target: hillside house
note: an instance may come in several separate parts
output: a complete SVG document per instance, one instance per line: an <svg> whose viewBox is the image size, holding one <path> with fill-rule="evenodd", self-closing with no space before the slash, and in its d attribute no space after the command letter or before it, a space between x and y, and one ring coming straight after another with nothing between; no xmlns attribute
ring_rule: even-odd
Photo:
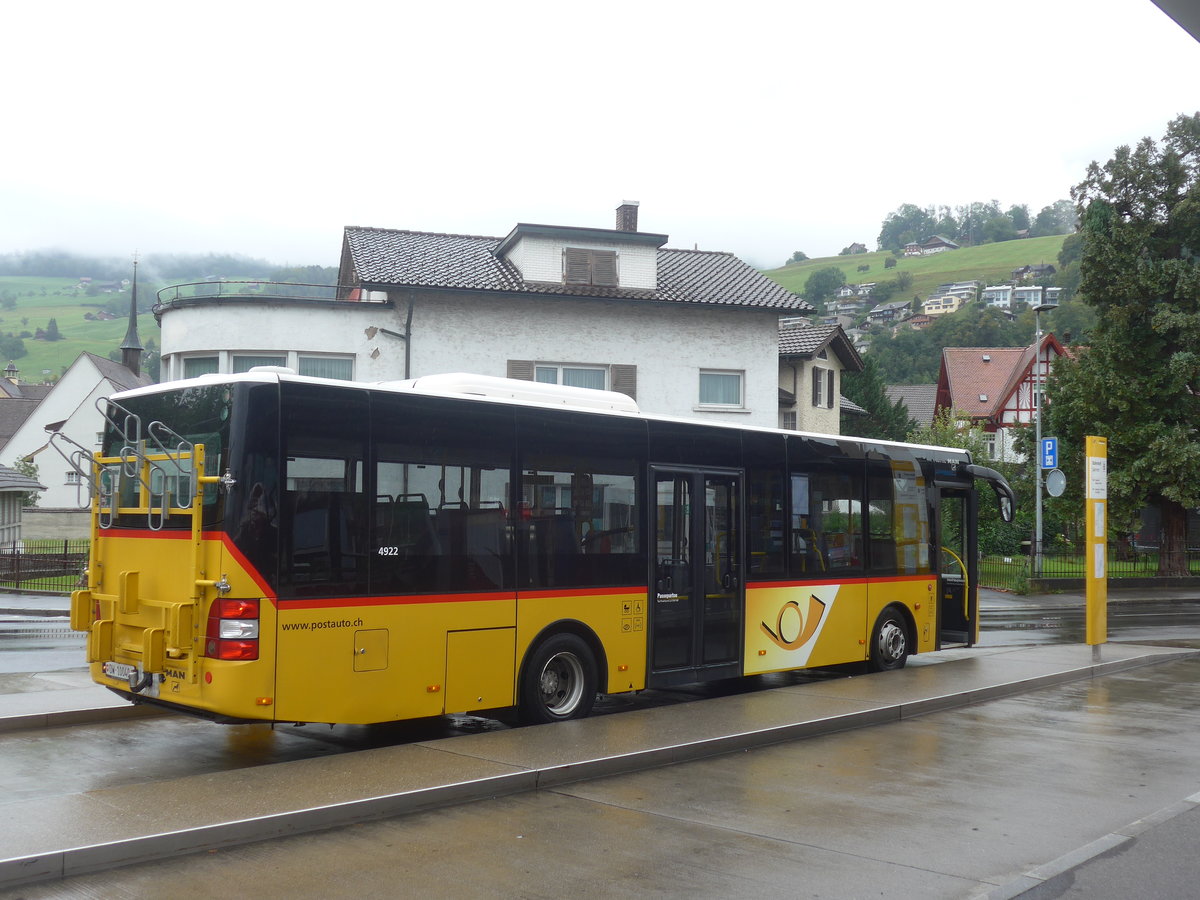
<svg viewBox="0 0 1200 900"><path fill-rule="evenodd" d="M1053 265L1047 264L1038 264L1036 265L1025 265L1012 270L1012 280L1016 282L1029 281L1052 276L1056 274L1056 269Z"/></svg>
<svg viewBox="0 0 1200 900"><path fill-rule="evenodd" d="M849 402L840 396L843 373L863 371L863 361L840 326L816 326L794 317L780 320L778 382L779 410L778 427L790 430L836 434L840 433L840 417L843 406Z"/></svg>
<svg viewBox="0 0 1200 900"><path fill-rule="evenodd" d="M457 371L614 390L631 395L645 411L744 424L778 424L778 320L781 314L808 314L814 307L729 253L665 248L666 235L638 230L638 203L618 207L615 229L519 223L503 238L362 227L345 227L337 293L321 299L238 294L222 284L220 295L173 297L160 305L164 378L170 380L205 371L236 372L258 365L286 365L301 373L375 382Z"/></svg>
<svg viewBox="0 0 1200 900"><path fill-rule="evenodd" d="M908 301L898 301L878 305L868 313L868 321L873 325L886 325L902 317L908 312L910 304Z"/></svg>
<svg viewBox="0 0 1200 900"><path fill-rule="evenodd" d="M983 429L988 441L990 455L994 459L1018 461L1022 458L1014 449L1014 429L1031 425L1034 420L1036 394L1045 387L1054 360L1067 352L1052 334L1046 334L1039 343L1022 348L944 348L935 402L936 415L951 409L958 416Z"/></svg>
<svg viewBox="0 0 1200 900"><path fill-rule="evenodd" d="M924 256L946 251L959 249L959 245L950 239L938 235L934 235L920 242L910 242L904 246L904 256Z"/></svg>
<svg viewBox="0 0 1200 900"><path fill-rule="evenodd" d="M868 252L868 248L862 243L855 242L848 246L844 252L848 255L853 255L864 254Z"/></svg>
<svg viewBox="0 0 1200 900"><path fill-rule="evenodd" d="M983 290L981 297L982 302L989 306L1004 309L1010 308L1012 304L1013 286L1012 284L986 286Z"/></svg>
<svg viewBox="0 0 1200 900"><path fill-rule="evenodd" d="M1013 304L1023 303L1031 307L1035 307L1047 303L1058 303L1061 295L1061 288L1056 287L1028 286L1019 286L1013 288L1012 299Z"/></svg>
<svg viewBox="0 0 1200 900"><path fill-rule="evenodd" d="M923 302L922 311L926 316L935 317L952 313L958 311L967 302L962 296L955 294L934 296Z"/></svg>
<svg viewBox="0 0 1200 900"><path fill-rule="evenodd" d="M976 280L940 284L930 295L953 295L962 297L965 301L972 301L977 300L982 283Z"/></svg>

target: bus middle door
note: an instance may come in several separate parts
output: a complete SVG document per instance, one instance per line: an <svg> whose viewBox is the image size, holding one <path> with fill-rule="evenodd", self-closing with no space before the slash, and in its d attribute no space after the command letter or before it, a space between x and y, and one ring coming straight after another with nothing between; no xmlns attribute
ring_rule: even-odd
<svg viewBox="0 0 1200 900"><path fill-rule="evenodd" d="M971 495L967 490L939 486L935 521L937 522L937 551L936 562L938 578L938 647L974 644L978 639L977 590L972 582L975 567L970 564L974 548L970 546L969 523Z"/></svg>
<svg viewBox="0 0 1200 900"><path fill-rule="evenodd" d="M741 512L742 473L652 467L655 496L655 562L650 583L650 633L648 686L659 687L731 677L740 674L741 635L744 606L744 588L741 558Z"/></svg>

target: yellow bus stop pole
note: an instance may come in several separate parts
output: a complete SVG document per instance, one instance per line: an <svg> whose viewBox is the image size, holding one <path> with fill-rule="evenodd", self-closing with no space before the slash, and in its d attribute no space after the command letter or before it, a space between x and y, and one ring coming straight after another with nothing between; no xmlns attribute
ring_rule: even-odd
<svg viewBox="0 0 1200 900"><path fill-rule="evenodd" d="M1086 435L1085 444L1086 465L1085 469L1086 569L1086 642L1093 647L1093 660L1100 660L1100 644L1107 642L1107 541L1106 530L1107 480L1107 438Z"/></svg>

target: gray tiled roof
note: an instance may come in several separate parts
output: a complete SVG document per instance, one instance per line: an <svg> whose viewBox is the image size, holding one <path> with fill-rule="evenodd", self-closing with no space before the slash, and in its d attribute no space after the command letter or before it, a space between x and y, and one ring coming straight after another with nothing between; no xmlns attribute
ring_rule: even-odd
<svg viewBox="0 0 1200 900"><path fill-rule="evenodd" d="M616 299L662 301L804 311L813 309L806 301L771 280L730 253L659 248L657 289L652 291L593 286L552 284L524 281L513 263L494 255L501 238L356 227L345 228L345 243L357 280L365 286L401 286L513 293L606 297Z"/></svg>
<svg viewBox="0 0 1200 900"><path fill-rule="evenodd" d="M145 373L136 376L121 363L113 361L89 352L85 351L102 376L116 386L120 390L126 390L148 385L153 383L153 379Z"/></svg>
<svg viewBox="0 0 1200 900"><path fill-rule="evenodd" d="M932 424L935 410L937 387L936 383L923 385L887 385L885 391L888 399L893 405L898 400L902 400L908 410L910 416L920 426L926 427Z"/></svg>
<svg viewBox="0 0 1200 900"><path fill-rule="evenodd" d="M846 370L857 372L863 369L862 358L850 342L842 328L838 325L794 324L796 325L781 325L779 331L779 357L796 357L811 358L827 347L832 347Z"/></svg>

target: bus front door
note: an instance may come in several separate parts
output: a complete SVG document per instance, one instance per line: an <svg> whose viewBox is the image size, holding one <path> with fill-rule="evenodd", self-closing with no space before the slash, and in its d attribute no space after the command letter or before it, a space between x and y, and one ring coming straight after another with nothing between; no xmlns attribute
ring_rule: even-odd
<svg viewBox="0 0 1200 900"><path fill-rule="evenodd" d="M974 552L969 532L970 494L966 491L943 487L939 489L937 516L937 562L939 603L938 626L938 647L974 644L978 638L977 589L972 583L974 568L970 563Z"/></svg>
<svg viewBox="0 0 1200 900"><path fill-rule="evenodd" d="M650 582L650 627L648 687L660 687L739 675L744 593L741 553L741 505L742 481L740 473L656 468L652 469L655 494L655 563Z"/></svg>

